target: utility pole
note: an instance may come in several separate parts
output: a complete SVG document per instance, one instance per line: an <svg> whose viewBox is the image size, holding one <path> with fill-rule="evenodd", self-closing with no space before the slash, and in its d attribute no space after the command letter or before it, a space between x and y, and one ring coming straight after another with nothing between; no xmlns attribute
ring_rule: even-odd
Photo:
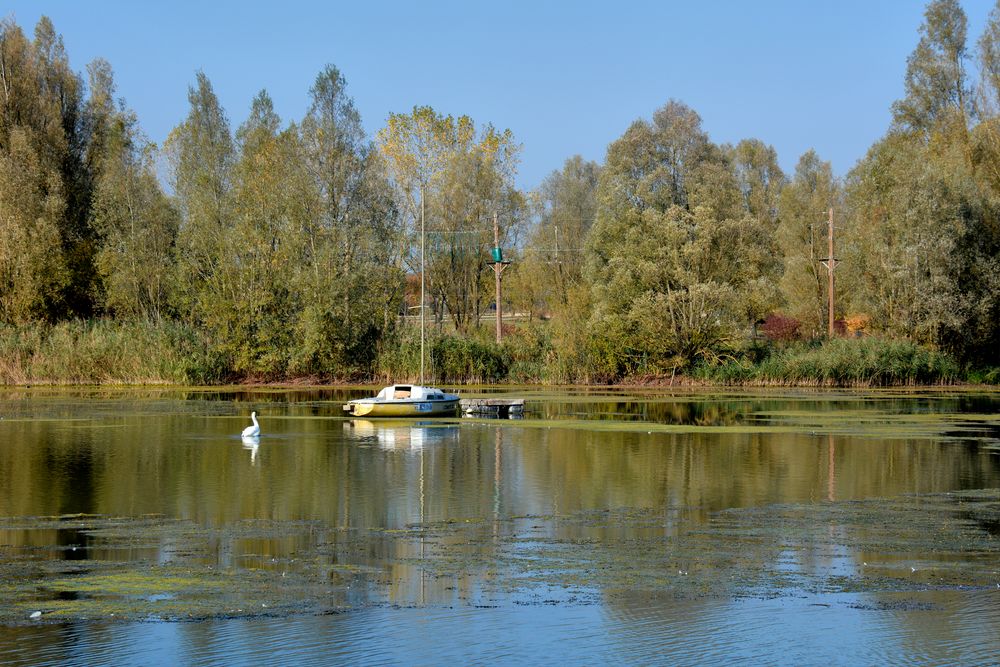
<svg viewBox="0 0 1000 667"><path fill-rule="evenodd" d="M834 255L834 235L833 208L831 207L828 212L828 257L822 263L828 268L828 292L829 296L828 307L828 335L831 339L834 335L835 316L834 311L835 290L834 275L834 270L837 264L837 261Z"/></svg>
<svg viewBox="0 0 1000 667"><path fill-rule="evenodd" d="M496 307L496 341L499 345L502 340L502 309L501 300L502 296L501 281L501 275L503 271L511 262L503 260L500 243L498 217L497 213L494 213L494 246L492 254L493 260L492 264L495 275Z"/></svg>
<svg viewBox="0 0 1000 667"><path fill-rule="evenodd" d="M563 266L562 264L559 246L559 229L558 225L554 225L555 248L557 265L559 276L559 287L561 294L565 294L564 285Z"/></svg>

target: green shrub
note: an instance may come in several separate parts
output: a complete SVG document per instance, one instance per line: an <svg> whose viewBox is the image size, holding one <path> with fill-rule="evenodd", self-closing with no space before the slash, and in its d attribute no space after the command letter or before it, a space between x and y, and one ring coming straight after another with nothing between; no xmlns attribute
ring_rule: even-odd
<svg viewBox="0 0 1000 667"><path fill-rule="evenodd" d="M47 328L43 325L24 327L17 327L3 324L0 328L0 380L3 384L20 385L31 383L32 377L32 364L35 353L40 347Z"/></svg>
<svg viewBox="0 0 1000 667"><path fill-rule="evenodd" d="M430 355L435 377L440 382L496 383L506 379L508 370L508 361L505 357L503 350L494 344L486 344L471 338L455 336L444 336L436 339L431 347Z"/></svg>
<svg viewBox="0 0 1000 667"><path fill-rule="evenodd" d="M974 384L980 384L995 385L1000 384L1000 367L988 367L986 368L975 368L967 370L967 381Z"/></svg>
<svg viewBox="0 0 1000 667"><path fill-rule="evenodd" d="M206 341L193 330L177 323L140 321L99 320L69 321L50 326L42 324L0 327L0 382L11 384L209 384L226 380L229 374L224 359L212 350Z"/></svg>
<svg viewBox="0 0 1000 667"><path fill-rule="evenodd" d="M960 368L952 358L942 353L927 349L908 341L894 341L868 337L861 339L835 339L818 344L803 344L772 350L770 355L756 362L746 357L720 364L699 366L693 375L699 379L725 384L812 384L842 386L880 386L910 384L933 384L954 382L960 378Z"/></svg>
<svg viewBox="0 0 1000 667"><path fill-rule="evenodd" d="M419 331L416 336L400 333L382 341L379 346L374 365L375 379L385 384L389 384L397 382L413 382L419 380L420 366L420 346Z"/></svg>
<svg viewBox="0 0 1000 667"><path fill-rule="evenodd" d="M550 329L546 323L533 323L527 325L512 327L504 333L502 349L508 364L507 381L512 383L523 384L544 382L548 375L548 361L554 354Z"/></svg>

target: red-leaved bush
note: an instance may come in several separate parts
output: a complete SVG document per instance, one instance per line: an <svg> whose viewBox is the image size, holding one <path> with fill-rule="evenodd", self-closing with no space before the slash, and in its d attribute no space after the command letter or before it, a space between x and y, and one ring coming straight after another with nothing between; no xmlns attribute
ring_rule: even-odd
<svg viewBox="0 0 1000 667"><path fill-rule="evenodd" d="M798 339L801 322L795 318L777 313L772 313L766 319L761 327L762 333L773 341L789 342Z"/></svg>

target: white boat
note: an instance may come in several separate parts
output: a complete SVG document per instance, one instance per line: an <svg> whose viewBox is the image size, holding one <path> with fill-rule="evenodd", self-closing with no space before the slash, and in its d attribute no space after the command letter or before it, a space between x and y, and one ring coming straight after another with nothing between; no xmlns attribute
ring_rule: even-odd
<svg viewBox="0 0 1000 667"><path fill-rule="evenodd" d="M353 417L409 417L452 416L457 413L459 405L459 396L446 393L439 389L417 385L392 385L382 389L375 397L352 400L343 406L343 410Z"/></svg>

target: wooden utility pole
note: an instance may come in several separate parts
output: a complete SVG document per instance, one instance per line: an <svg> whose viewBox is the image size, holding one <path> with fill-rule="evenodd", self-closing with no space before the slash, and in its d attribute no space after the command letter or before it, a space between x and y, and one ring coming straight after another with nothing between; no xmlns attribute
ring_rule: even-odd
<svg viewBox="0 0 1000 667"><path fill-rule="evenodd" d="M501 277L502 271L511 263L508 261L503 261L499 233L498 215L494 212L494 235L493 262L491 262L495 274L496 322L496 341L499 345L502 340L502 307L501 303L502 296Z"/></svg>
<svg viewBox="0 0 1000 667"><path fill-rule="evenodd" d="M834 253L834 237L833 208L831 207L828 212L828 256L822 263L828 268L828 335L831 339L834 335L835 325L834 305L835 297L834 269L837 263Z"/></svg>

